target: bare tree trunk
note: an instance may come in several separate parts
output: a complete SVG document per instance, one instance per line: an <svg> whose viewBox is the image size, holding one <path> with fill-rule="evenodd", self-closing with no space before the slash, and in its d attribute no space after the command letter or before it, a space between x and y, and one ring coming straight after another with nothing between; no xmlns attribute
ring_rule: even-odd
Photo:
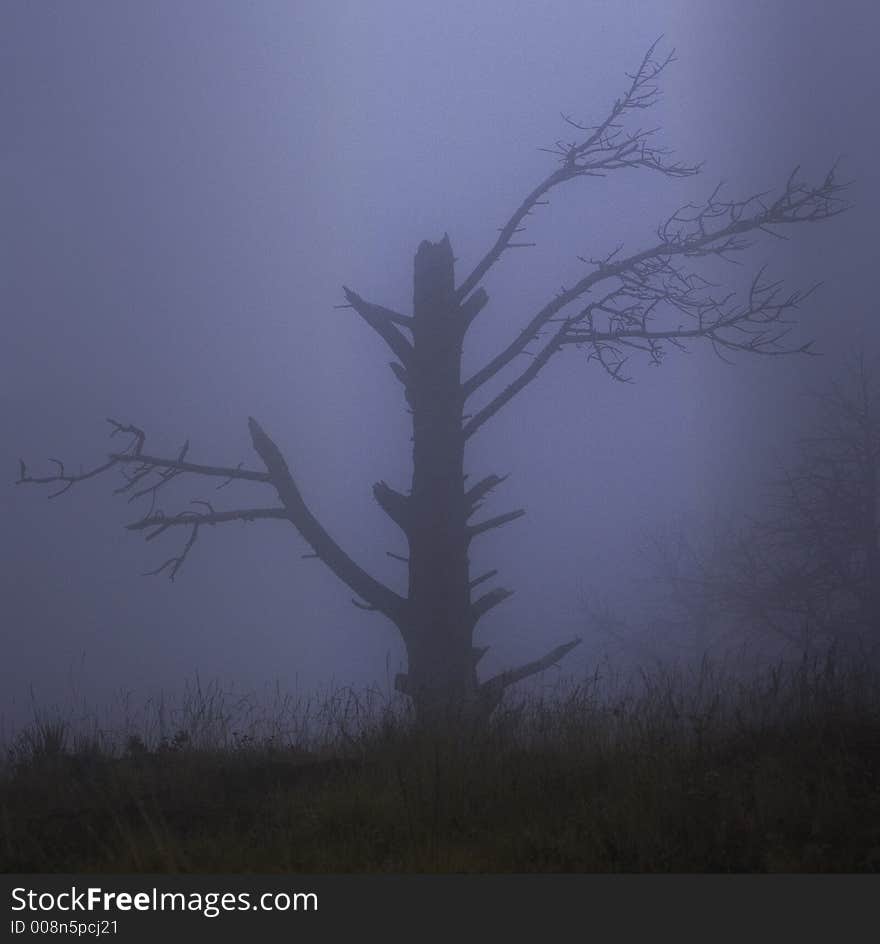
<svg viewBox="0 0 880 944"><path fill-rule="evenodd" d="M406 633L409 668L406 686L420 717L427 718L452 711L463 712L477 700L477 677L472 643L473 623L470 614L468 505L464 485L463 391L461 381L461 351L466 324L455 296L453 253L447 236L437 243L422 242L415 257L414 284L413 346L406 390L413 416L413 478L406 524L410 550L408 608Z"/></svg>

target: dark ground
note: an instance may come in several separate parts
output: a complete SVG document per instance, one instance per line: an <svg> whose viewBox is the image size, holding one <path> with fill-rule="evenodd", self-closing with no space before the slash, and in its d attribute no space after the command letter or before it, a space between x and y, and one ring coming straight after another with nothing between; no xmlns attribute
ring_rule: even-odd
<svg viewBox="0 0 880 944"><path fill-rule="evenodd" d="M397 705L344 692L318 711L320 734L241 733L217 691L209 689L190 701L175 732L161 737L77 733L67 720L39 718L11 745L0 783L0 868L6 872L663 872L880 872L880 686L877 675L861 666L845 670L830 663L772 670L746 684L718 676L706 665L696 677L664 671L642 676L638 687L601 692L597 679L499 713L489 730L453 738L428 737L409 728Z"/></svg>

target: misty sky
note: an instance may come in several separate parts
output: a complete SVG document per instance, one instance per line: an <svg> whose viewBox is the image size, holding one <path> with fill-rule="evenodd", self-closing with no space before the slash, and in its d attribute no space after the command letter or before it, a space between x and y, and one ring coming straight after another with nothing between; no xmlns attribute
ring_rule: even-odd
<svg viewBox="0 0 880 944"><path fill-rule="evenodd" d="M722 178L731 197L781 186L796 163L814 180L838 157L856 208L842 218L761 243L747 258L798 285L825 282L802 310L798 341L816 337L823 359L746 359L729 368L699 346L656 369L634 363L632 385L617 384L573 352L565 354L477 436L468 456L471 475L511 474L490 504L491 513L526 506L527 517L479 542L474 567L493 566L516 595L480 624L486 672L530 658L582 631L586 595L626 608L640 595L638 551L652 529L748 504L804 420L801 390L839 367L846 352L880 343L874 285L880 193L874 54L880 15L870 2L481 2L218 2L5 0L0 11L0 318L0 594L4 651L0 664L0 715L8 721L28 712L31 686L43 706L77 692L97 702L122 689L142 698L198 675L242 687L388 683L403 657L393 626L350 606L350 592L316 561L290 525L275 521L206 529L176 582L140 576L180 549L174 533L149 544L122 528L140 513L110 491L121 483L114 472L47 503L45 489L13 486L20 455L36 473L49 469L48 456L88 466L109 451L105 416L144 427L151 453L174 453L188 437L193 461L255 466L245 420L255 415L281 446L310 506L351 555L399 589L404 568L384 553L404 551L401 538L370 496L372 482L409 485L409 418L382 344L351 311L338 310L344 283L375 302L410 311L413 255L420 241L450 235L463 277L528 190L552 169L554 157L539 150L564 134L560 111L585 121L601 119L650 43L661 34L680 59L665 76L663 101L648 120L682 159L706 162L702 177L675 182L640 171L568 184L534 217L528 234L539 246L506 256L485 284L491 298L465 357L472 370L562 285L584 271L577 258L650 243L656 224L684 201L704 198ZM271 496L191 481L177 491L177 508L205 496L224 508ZM590 641L565 668L583 672L601 643ZM750 271L725 272L739 286Z"/></svg>

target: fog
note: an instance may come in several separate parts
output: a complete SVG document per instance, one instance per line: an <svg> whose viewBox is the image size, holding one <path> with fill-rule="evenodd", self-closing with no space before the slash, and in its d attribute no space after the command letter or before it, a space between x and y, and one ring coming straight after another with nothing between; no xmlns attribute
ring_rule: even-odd
<svg viewBox="0 0 880 944"><path fill-rule="evenodd" d="M553 169L555 157L539 149L566 135L560 112L586 122L601 120L653 40L679 57L663 78L663 99L646 120L679 158L705 162L701 176L677 181L639 170L569 182L531 217L527 239L538 244L506 255L485 280L490 299L464 351L467 373L487 361L560 287L579 278L587 258L650 244L658 222L688 200L702 201L722 179L731 198L781 186L798 163L806 179L819 180L837 157L854 209L822 225L793 227L788 241L763 238L724 282L740 289L761 263L793 288L823 282L799 312L795 343L814 338L822 358L738 356L731 367L698 342L654 368L635 357L631 384L618 383L575 351L565 352L473 439L467 456L471 475L511 475L491 499L491 514L524 507L527 516L483 538L473 554L474 574L491 567L516 594L479 624L485 674L535 657L576 634L586 637L561 670L581 674L603 657L610 640L588 623L589 604L601 603L638 620L650 599L642 551L655 530L748 508L808 417L802 391L838 370L853 350L880 350L875 303L878 126L872 58L880 16L868 2L484 2L131 2L51 3L11 0L0 15L0 78L3 344L0 348L0 589L3 642L0 715L13 726L32 709L75 697L99 704L123 690L142 700L197 675L246 689L389 685L406 658L396 628L381 615L362 612L289 524L272 521L206 527L175 581L142 575L180 551L179 533L147 543L123 527L145 511L111 491L121 483L115 469L47 502L45 487L13 485L21 456L34 475L49 473L53 456L75 469L99 463L108 451L106 416L144 428L151 454L174 455L188 438L192 462L261 468L248 437L247 416L255 416L282 448L310 507L350 555L398 592L405 592L404 539L373 499L370 488L379 479L405 490L410 478L410 418L381 340L344 304L343 283L379 305L411 311L413 255L420 242L449 234L463 279L526 194ZM230 508L256 494L245 484L214 494L214 483L182 480L169 509L203 498ZM650 655L679 656L681 640L653 638Z"/></svg>

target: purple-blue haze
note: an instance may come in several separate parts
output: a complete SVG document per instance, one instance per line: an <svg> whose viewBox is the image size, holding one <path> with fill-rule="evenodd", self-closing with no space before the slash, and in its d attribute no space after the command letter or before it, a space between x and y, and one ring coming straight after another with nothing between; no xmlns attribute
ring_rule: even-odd
<svg viewBox="0 0 880 944"><path fill-rule="evenodd" d="M793 340L815 339L823 358L738 358L730 367L699 343L656 368L634 359L631 384L619 384L575 352L565 353L476 437L468 455L471 474L511 474L491 500L494 513L525 506L527 516L480 542L474 566L496 567L515 595L480 625L486 673L528 659L580 632L587 642L565 662L562 673L589 672L610 641L588 624L586 600L638 619L650 596L641 550L655 530L747 508L806 419L803 390L837 369L853 349L880 347L875 287L879 209L877 84L871 67L880 15L869 2L485 2L390 0L371 2L179 2L6 0L0 12L0 276L3 336L0 352L0 585L3 655L0 665L0 713L9 724L74 692L97 704L123 689L138 698L177 689L194 674L242 688L388 685L404 656L395 628L380 616L362 612L289 525L271 521L206 528L176 581L143 576L180 547L177 534L147 544L122 527L141 513L111 490L121 483L114 471L47 503L45 489L13 486L21 456L36 475L60 457L73 469L99 461L109 449L105 416L144 427L153 452L175 452L187 438L195 462L256 465L245 420L255 415L282 447L310 505L349 553L390 584L402 590L401 538L371 497L371 483L409 484L409 416L381 343L342 303L343 283L373 301L406 311L411 305L413 255L420 241L450 235L462 276L487 248L520 200L554 165L543 148L565 133L561 112L587 122L602 118L652 40L679 57L663 78L663 100L646 119L683 160L706 162L701 177L674 181L639 170L569 183L532 217L527 238L538 246L508 254L485 283L491 299L470 339L465 366L477 367L593 256L650 243L658 222L685 201L704 199L721 179L731 198L782 186L795 165L815 180L839 157L855 209L830 223L795 228L789 241L763 240L723 278L739 288L760 263L795 287L824 282L801 310ZM259 495L244 486L215 493L195 479L175 492L179 508L195 497L237 505ZM678 655L678 639L652 638L651 654Z"/></svg>

